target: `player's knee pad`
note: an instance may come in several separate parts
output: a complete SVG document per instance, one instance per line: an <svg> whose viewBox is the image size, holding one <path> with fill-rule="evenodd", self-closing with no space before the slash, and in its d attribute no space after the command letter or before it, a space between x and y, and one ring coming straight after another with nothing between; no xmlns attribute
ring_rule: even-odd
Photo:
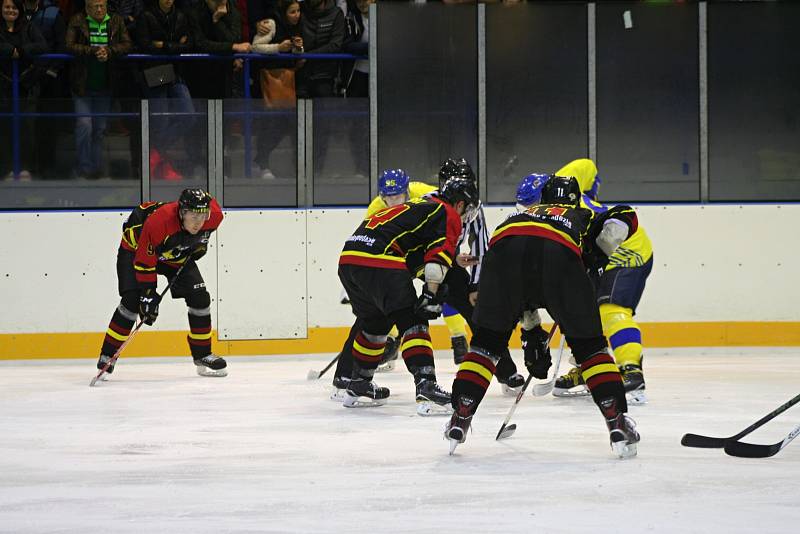
<svg viewBox="0 0 800 534"><path fill-rule="evenodd" d="M210 309L211 301L210 293L204 289L200 290L193 290L185 299L186 303L189 309L189 313L193 315L210 315L211 311Z"/></svg>
<svg viewBox="0 0 800 534"><path fill-rule="evenodd" d="M511 332L499 332L480 327L478 327L475 332L470 342L470 347L474 346L479 347L498 357L498 358L507 350Z"/></svg>
<svg viewBox="0 0 800 534"><path fill-rule="evenodd" d="M632 309L609 303L600 305L600 314L604 333L607 337L617 363L621 365L628 363L640 364L641 359L642 345L641 332L639 326L633 319Z"/></svg>
<svg viewBox="0 0 800 534"><path fill-rule="evenodd" d="M138 319L139 299L139 291L126 291L122 296L118 310L125 318L134 321Z"/></svg>
<svg viewBox="0 0 800 534"><path fill-rule="evenodd" d="M444 302L442 309L442 316L445 318L450 317L456 315L458 315L458 311L449 304L445 303Z"/></svg>
<svg viewBox="0 0 800 534"><path fill-rule="evenodd" d="M580 365L597 353L607 350L607 344L605 338L601 336L588 338L575 338L567 336L567 342L572 352L576 364Z"/></svg>

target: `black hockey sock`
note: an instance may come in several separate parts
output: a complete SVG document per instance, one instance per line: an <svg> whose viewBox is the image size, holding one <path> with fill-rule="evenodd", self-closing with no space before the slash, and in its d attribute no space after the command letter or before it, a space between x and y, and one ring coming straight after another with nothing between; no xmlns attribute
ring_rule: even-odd
<svg viewBox="0 0 800 534"><path fill-rule="evenodd" d="M452 395L453 403L461 395L465 395L475 401L473 413L484 396L496 371L496 362L500 359L481 348L473 345L465 357L464 361L459 367L452 389Z"/></svg>
<svg viewBox="0 0 800 534"><path fill-rule="evenodd" d="M211 315L195 315L190 308L188 317L190 328L190 332L187 337L188 344L193 358L197 359L211 354L211 339L212 335L211 330Z"/></svg>
<svg viewBox="0 0 800 534"><path fill-rule="evenodd" d="M381 359L385 345L385 336L372 336L362 331L357 334L352 345L352 354L353 358L352 367L352 378L367 378L371 379Z"/></svg>
<svg viewBox="0 0 800 534"><path fill-rule="evenodd" d="M435 380L435 368L433 356L433 349L431 339L426 325L416 325L404 331L400 349L403 359L407 367L415 376L417 380L422 378ZM419 370L424 370L421 375Z"/></svg>
<svg viewBox="0 0 800 534"><path fill-rule="evenodd" d="M101 348L101 354L112 356L118 349L128 338L133 327L137 315L120 305L114 313L111 320Z"/></svg>
<svg viewBox="0 0 800 534"><path fill-rule="evenodd" d="M617 400L616 407L621 412L627 412L627 404L621 375L613 359L607 351L603 350L595 354L580 364L581 375L595 402L599 407L602 400L613 398Z"/></svg>

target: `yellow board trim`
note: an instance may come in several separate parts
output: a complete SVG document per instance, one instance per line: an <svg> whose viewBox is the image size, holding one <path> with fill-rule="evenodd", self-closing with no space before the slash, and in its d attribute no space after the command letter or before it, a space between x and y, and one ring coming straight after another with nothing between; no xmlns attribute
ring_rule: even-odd
<svg viewBox="0 0 800 534"><path fill-rule="evenodd" d="M474 362L465 361L460 365L459 370L471 371L476 373L480 375L488 381L491 382L493 375L487 368Z"/></svg>
<svg viewBox="0 0 800 534"><path fill-rule="evenodd" d="M734 347L738 346L787 347L800 347L800 322L698 322L694 323L640 323L645 347ZM32 359L97 358L105 332L56 333L44 332L40 333L0 333L0 360ZM337 353L348 334L350 327L308 328L308 337L304 339L227 341L218 339L217 332L213 334L213 352L221 356L246 355L301 354ZM140 332L125 350L123 357L172 356L189 356L189 350L185 331L149 331ZM450 349L450 335L445 325L431 325L430 330L434 349ZM511 348L520 348L519 334L515 333L511 339ZM559 335L550 344L555 347L559 341ZM542 325L548 330L550 325Z"/></svg>

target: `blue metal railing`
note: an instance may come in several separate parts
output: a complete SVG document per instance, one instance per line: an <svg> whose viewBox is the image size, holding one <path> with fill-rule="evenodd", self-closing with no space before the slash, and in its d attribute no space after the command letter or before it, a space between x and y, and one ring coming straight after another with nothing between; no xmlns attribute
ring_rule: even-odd
<svg viewBox="0 0 800 534"><path fill-rule="evenodd" d="M245 173L248 178L251 174L251 165L250 161L252 124L252 110L249 102L252 97L250 86L251 61L315 59L336 61L367 59L367 56L340 53L336 54L292 53L264 54L245 54L215 55L203 53L191 53L175 55L156 55L132 53L116 59L131 61L231 61L237 59L243 59L242 76L244 97L247 101L244 112L235 113L244 115ZM12 110L10 114L0 112L0 118L12 116L12 170L14 178L18 178L21 171L20 150L20 126L22 118L65 118L87 116L129 117L138 116L138 113L111 112L102 114L90 113L53 112L49 113L20 112L19 71L19 58L0 58L0 60L10 60L12 64ZM50 53L36 56L33 61L58 60L74 60L76 56L60 53ZM200 112L195 113L159 113L153 115L204 115Z"/></svg>

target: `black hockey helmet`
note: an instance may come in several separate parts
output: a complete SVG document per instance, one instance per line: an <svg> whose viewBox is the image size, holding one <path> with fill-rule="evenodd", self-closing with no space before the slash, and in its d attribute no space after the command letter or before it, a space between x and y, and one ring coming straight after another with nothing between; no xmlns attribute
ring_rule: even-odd
<svg viewBox="0 0 800 534"><path fill-rule="evenodd" d="M481 204L477 185L475 181L463 176L453 176L446 181L439 191L439 198L454 207L458 201L464 201L465 205L465 212L462 216L462 220L467 223L473 221Z"/></svg>
<svg viewBox="0 0 800 534"><path fill-rule="evenodd" d="M469 179L475 182L477 181L475 174L469 163L463 158L456 159L452 158L449 158L443 162L438 172L439 186L440 190L442 188L447 180L454 177L460 177Z"/></svg>
<svg viewBox="0 0 800 534"><path fill-rule="evenodd" d="M210 194L202 189L198 188L188 188L183 190L179 198L178 202L180 210L190 211L188 212L207 213L210 211L210 205L212 198Z"/></svg>
<svg viewBox="0 0 800 534"><path fill-rule="evenodd" d="M579 206L581 197L581 193L579 184L576 178L559 176L553 175L544 185L541 192L541 204L557 204Z"/></svg>

